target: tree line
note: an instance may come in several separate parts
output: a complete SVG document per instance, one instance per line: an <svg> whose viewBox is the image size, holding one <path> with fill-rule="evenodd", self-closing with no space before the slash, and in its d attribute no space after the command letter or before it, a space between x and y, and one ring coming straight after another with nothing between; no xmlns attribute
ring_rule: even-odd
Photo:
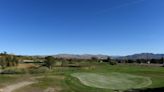
<svg viewBox="0 0 164 92"><path fill-rule="evenodd" d="M0 54L0 65L2 68L3 69L7 67L16 66L18 65L19 61L17 57L17 56L9 54L8 54L5 52L1 53Z"/></svg>
<svg viewBox="0 0 164 92"><path fill-rule="evenodd" d="M116 59L116 62L121 63L138 63L139 64L143 63L148 64L164 64L164 58L163 57L160 59Z"/></svg>
<svg viewBox="0 0 164 92"><path fill-rule="evenodd" d="M6 53L8 52L2 52L4 53L0 53L0 65L2 69L6 68L7 67L17 66L22 60L31 60L36 61L41 60L44 66L48 67L50 70L54 66L56 62L60 62L61 64L61 66L67 66L69 65L74 66L78 66L82 64L84 65L85 63L85 65L89 63L96 62L102 63L104 62L111 65L116 65L118 63L135 63L142 64L140 63L155 64L164 64L164 58L158 59L112 59L109 57L108 57L105 59L94 57L93 57L89 59L85 59L69 58L54 58L53 56L41 57L24 56L18 56L10 54Z"/></svg>

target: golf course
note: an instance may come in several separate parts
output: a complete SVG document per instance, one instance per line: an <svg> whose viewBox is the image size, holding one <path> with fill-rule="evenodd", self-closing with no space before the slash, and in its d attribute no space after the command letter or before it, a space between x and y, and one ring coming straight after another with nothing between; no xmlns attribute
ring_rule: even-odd
<svg viewBox="0 0 164 92"><path fill-rule="evenodd" d="M46 72L31 74L33 73L19 74L2 74L0 77L0 91L3 92L125 92L131 90L130 92L141 92L135 90L142 90L159 88L163 88L164 86L164 68L162 67L150 66L132 65L134 64L128 65L124 64L114 65L109 65L105 63L91 63L90 66L80 67L55 67L51 70L47 70ZM152 91L144 91L147 92L154 92Z"/></svg>
<svg viewBox="0 0 164 92"><path fill-rule="evenodd" d="M0 0L0 92L164 92L164 0Z"/></svg>
<svg viewBox="0 0 164 92"><path fill-rule="evenodd" d="M109 73L108 75L106 74L89 73L75 73L73 74L72 75L72 76L78 78L81 82L82 83L87 86L98 88L111 89L118 90L125 89L123 90L134 88L141 88L146 87L150 85L151 85L152 82L150 78L146 77L136 76L127 74L119 73Z"/></svg>

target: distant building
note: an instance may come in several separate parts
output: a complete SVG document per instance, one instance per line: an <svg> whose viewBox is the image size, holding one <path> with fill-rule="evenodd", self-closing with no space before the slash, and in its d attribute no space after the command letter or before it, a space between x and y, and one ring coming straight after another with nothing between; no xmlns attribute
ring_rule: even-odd
<svg viewBox="0 0 164 92"><path fill-rule="evenodd" d="M23 63L34 63L34 60L23 60Z"/></svg>

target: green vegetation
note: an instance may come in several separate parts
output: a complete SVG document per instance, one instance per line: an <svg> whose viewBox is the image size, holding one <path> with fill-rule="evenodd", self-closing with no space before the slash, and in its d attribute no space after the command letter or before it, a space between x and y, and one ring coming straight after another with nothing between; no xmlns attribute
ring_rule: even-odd
<svg viewBox="0 0 164 92"><path fill-rule="evenodd" d="M26 74L12 75L8 75L10 80L5 80L7 81L11 81L11 83L16 83L12 81L16 78L20 78L20 80L23 75L26 79L27 80L31 80L31 78L35 78L36 82L37 80L38 82L22 88L16 90L15 92L39 92L43 92L46 90L51 89L56 90L56 92L105 92L113 92L116 90L124 90L134 88L138 88L142 89L149 88L154 88L163 87L164 81L164 69L161 67L144 66L132 65L119 65L111 66L113 65L108 65L105 63L100 63L102 64L96 63L91 63L90 66L82 67L53 67L51 71L43 72L45 73L33 74ZM99 82L104 81L108 83L106 84L112 86L109 88L104 88L108 86L106 86L102 83L98 83L98 86L101 85L100 87L97 87L96 83L94 84L90 84L94 86L92 86L84 85L84 83L80 81L78 77L74 77L77 76L89 76L89 81L96 81L99 79L93 79L99 77L100 79L100 77L106 80L97 81ZM6 74L4 77L1 77L0 81L4 80L3 81L4 81L7 76ZM123 82L127 85L122 86L122 88L117 88L121 85L124 85L120 83ZM113 80L113 83L117 82L119 82L114 85L110 84L112 80ZM3 82L0 83L2 86ZM152 84L150 84L151 82L152 80ZM151 81L148 80L152 79L151 80ZM116 81L114 81L114 80L118 80Z"/></svg>
<svg viewBox="0 0 164 92"><path fill-rule="evenodd" d="M145 77L132 75L121 73L111 72L113 73L100 74L102 73L78 73L70 74L74 77L78 78L80 81L82 83L87 86L98 88L110 89L119 90L124 90L137 88L141 88L146 87L152 84L152 82L150 78L149 77Z"/></svg>
<svg viewBox="0 0 164 92"><path fill-rule="evenodd" d="M15 55L10 55L5 52L3 53L1 53L0 57L1 55L0 60L0 65L2 68L3 69L7 67L16 66L17 66L19 61Z"/></svg>
<svg viewBox="0 0 164 92"><path fill-rule="evenodd" d="M2 54L1 56L0 54L0 59L5 59L1 61L1 66L0 85L0 89L2 89L7 86L23 82L24 81L35 82L33 83L22 87L18 89L14 90L14 92L106 92L125 91L135 89L159 88L164 88L164 69L163 67L147 65L135 64L127 63L123 63L115 62L118 60L114 60L109 57L110 58L104 59L98 59L94 57L90 59L74 59L56 58L49 56L44 58L42 57L36 57L38 58L30 57L28 58L6 54ZM8 61L9 63L13 62L14 61L19 61L19 63L17 64L9 64L12 66L7 66ZM23 60L27 60L24 63ZM5 67L4 69L3 67L3 63ZM30 62L27 61L30 60Z"/></svg>
<svg viewBox="0 0 164 92"><path fill-rule="evenodd" d="M52 69L53 65L54 65L55 61L54 57L51 56L45 57L45 63L44 61L45 65L46 66L50 69Z"/></svg>

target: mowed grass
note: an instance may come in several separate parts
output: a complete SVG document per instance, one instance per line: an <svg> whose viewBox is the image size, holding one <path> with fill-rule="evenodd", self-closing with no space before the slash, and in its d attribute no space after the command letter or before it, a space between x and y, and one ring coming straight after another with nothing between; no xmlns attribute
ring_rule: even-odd
<svg viewBox="0 0 164 92"><path fill-rule="evenodd" d="M126 80L130 81L132 84L132 86L134 82L135 87L131 87L131 85L125 82L125 84L120 83L115 83L117 84L110 86L115 88L111 89L113 88L108 89L100 87L99 88L97 87L96 89L95 84L90 84L88 85L84 84L84 80L83 83L82 83L77 76L78 76L77 74L76 78L71 76L68 79L67 77L67 81L66 81L70 88L76 92L115 92L116 89L126 89L130 89L130 87L136 89L156 88L164 87L164 68L162 67L143 66L137 65L132 65L134 64L128 65L122 64L113 66L105 64L96 64L91 66L96 68L87 68L80 71L76 71L76 73L72 73L73 75L77 73L78 75L78 72L80 76L83 76L83 72L84 73L88 73L95 74L95 76L91 76L93 77L89 79L89 81L92 80L94 81L90 82L91 83L96 80L93 78L97 76L97 74L101 76L102 75L108 76L110 77L110 73L111 74L114 72L119 72L115 74L112 74L115 76L114 79L117 75L118 76L116 80L119 81L121 78L121 81ZM102 84L100 80L100 83L95 83L100 85ZM105 81L111 81L110 78L108 79ZM136 78L131 78L133 76L138 77ZM122 86L123 88L119 87L122 85L120 84L124 85ZM128 77L126 77L130 75L130 78ZM123 86L127 86L125 88ZM98 80L97 78L96 82ZM80 74L81 72L82 74Z"/></svg>
<svg viewBox="0 0 164 92"><path fill-rule="evenodd" d="M109 89L118 90L122 90L133 89L146 87L152 84L152 82L150 78L148 77L139 76L127 74L121 73L112 72L112 73L105 74L97 73L73 73L72 76L78 78L81 82L82 83L87 86L99 88Z"/></svg>
<svg viewBox="0 0 164 92"><path fill-rule="evenodd" d="M47 89L49 88L53 88L56 92L115 92L116 89L124 90L132 88L140 89L151 88L155 88L164 87L164 68L162 67L143 66L133 65L126 65L124 64L112 66L105 63L99 64L101 63L91 63L86 67L54 67L53 70L43 74L32 74L28 76L24 75L0 75L0 85L8 84L12 84L16 82L14 81L18 79L20 80L24 80L26 78L43 76L45 76L37 79L36 80L40 82L24 87L19 89L13 92L43 92ZM88 75L86 76L90 76L89 79L89 85L87 85L83 83L79 80L78 75L83 76ZM90 80L96 81L94 77L98 77L96 80L102 80L95 83L91 81L90 83ZM104 88L107 83L108 87L110 86L110 88ZM112 80L116 80L112 82L115 84L110 84ZM95 84L101 84L101 86L99 85L98 86ZM105 80L106 84L100 82L104 82ZM134 85L134 87L130 86ZM124 85L123 84L122 82L124 82ZM123 85L122 87L119 86ZM70 76L73 75L75 76ZM150 79L151 81L148 80Z"/></svg>

